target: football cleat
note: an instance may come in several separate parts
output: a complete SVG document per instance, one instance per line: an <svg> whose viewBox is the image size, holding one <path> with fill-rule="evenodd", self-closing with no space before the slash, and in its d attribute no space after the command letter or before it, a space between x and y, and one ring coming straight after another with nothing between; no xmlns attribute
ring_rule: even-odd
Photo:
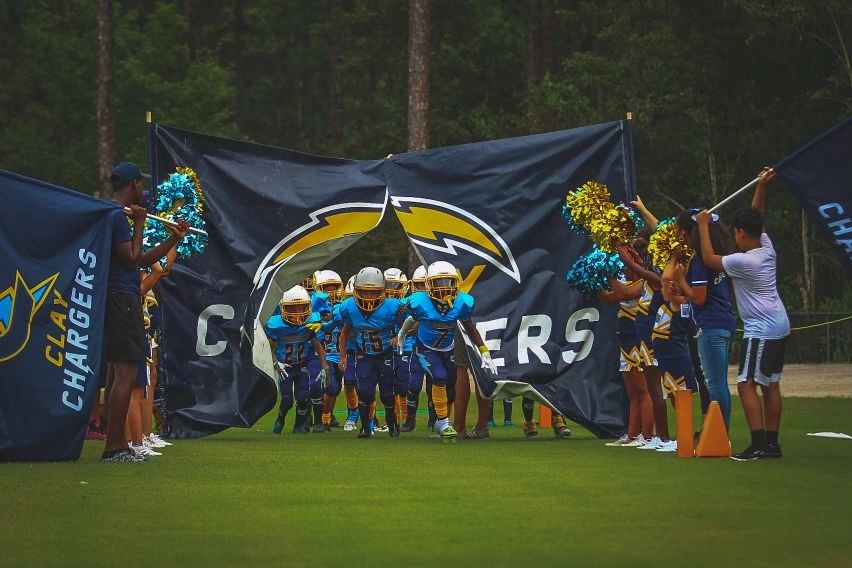
<svg viewBox="0 0 852 568"><path fill-rule="evenodd" d="M294 426L292 432L295 434L309 434L311 431L310 427L306 425L302 425L298 426Z"/></svg>
<svg viewBox="0 0 852 568"><path fill-rule="evenodd" d="M322 423L319 423L313 427L313 433L325 433L330 431L330 427Z"/></svg>
<svg viewBox="0 0 852 568"><path fill-rule="evenodd" d="M538 432L536 424L533 422L525 422L523 426L523 432L526 438L534 438L538 437Z"/></svg>
<svg viewBox="0 0 852 568"><path fill-rule="evenodd" d="M571 435L571 431L566 425L564 417L560 415L554 415L552 421L552 427L555 437L561 439L569 438Z"/></svg>
<svg viewBox="0 0 852 568"><path fill-rule="evenodd" d="M452 442L456 441L458 435L455 429L451 425L447 425L440 433L441 439L445 442Z"/></svg>
<svg viewBox="0 0 852 568"><path fill-rule="evenodd" d="M416 427L416 419L412 416L408 416L404 424L401 429L401 432L411 432L415 431Z"/></svg>
<svg viewBox="0 0 852 568"><path fill-rule="evenodd" d="M357 437L361 439L366 439L371 438L373 434L372 431L368 430L361 430L358 435Z"/></svg>
<svg viewBox="0 0 852 568"><path fill-rule="evenodd" d="M280 434L282 432L284 424L284 420L283 417L279 416L276 420L273 426L272 432L276 434Z"/></svg>

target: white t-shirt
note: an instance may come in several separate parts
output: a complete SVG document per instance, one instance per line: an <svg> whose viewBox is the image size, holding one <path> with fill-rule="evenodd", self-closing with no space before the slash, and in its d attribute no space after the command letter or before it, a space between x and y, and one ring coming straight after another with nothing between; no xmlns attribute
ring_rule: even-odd
<svg viewBox="0 0 852 568"><path fill-rule="evenodd" d="M762 233L760 240L762 246L743 253L736 253L722 257L722 265L725 272L732 280L739 314L744 324L744 338L778 339L787 336L790 332L789 320L784 306L777 291L776 276L776 253L771 241L766 233Z"/></svg>

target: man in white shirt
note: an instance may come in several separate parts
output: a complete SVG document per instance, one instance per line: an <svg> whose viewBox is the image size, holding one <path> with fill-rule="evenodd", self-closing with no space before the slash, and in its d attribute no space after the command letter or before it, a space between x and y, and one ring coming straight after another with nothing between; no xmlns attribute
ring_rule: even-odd
<svg viewBox="0 0 852 568"><path fill-rule="evenodd" d="M790 326L786 311L777 290L776 275L776 253L771 241L763 229L766 185L777 175L771 168L764 168L760 174L751 209L739 212L732 220L737 247L742 252L721 256L714 253L708 230L710 216L707 211L698 212L697 218L701 239L701 249L705 264L713 269L722 270L732 279L738 311L744 325L744 334L738 380L738 391L751 433L751 445L744 451L731 457L739 462L765 458L781 458L781 451L778 439L782 407L779 383L783 367L786 342L790 332ZM763 395L763 406L756 392L759 384Z"/></svg>

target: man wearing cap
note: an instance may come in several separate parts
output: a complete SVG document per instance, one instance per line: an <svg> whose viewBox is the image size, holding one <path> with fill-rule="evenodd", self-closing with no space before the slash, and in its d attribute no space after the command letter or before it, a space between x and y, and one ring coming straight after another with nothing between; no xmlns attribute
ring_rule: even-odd
<svg viewBox="0 0 852 568"><path fill-rule="evenodd" d="M146 356L146 339L142 311L139 269L150 266L161 258L185 236L189 224L181 220L168 239L146 253L142 253L142 239L147 210L138 205L142 197L144 180L151 177L142 173L136 164L121 161L112 171L113 201L122 207L111 212L113 225L104 336L106 359L114 379L107 399L107 412L108 422L105 448L101 460L108 462L137 462L145 460L128 449L125 437L125 424L132 391L139 366ZM129 208L133 226L132 231L123 210Z"/></svg>

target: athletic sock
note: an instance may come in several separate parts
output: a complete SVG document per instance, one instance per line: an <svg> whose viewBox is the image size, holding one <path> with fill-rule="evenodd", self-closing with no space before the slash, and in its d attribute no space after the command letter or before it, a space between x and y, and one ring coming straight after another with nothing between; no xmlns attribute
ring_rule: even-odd
<svg viewBox="0 0 852 568"><path fill-rule="evenodd" d="M359 407L358 407L362 431L370 431L370 404L363 402L359 402Z"/></svg>
<svg viewBox="0 0 852 568"><path fill-rule="evenodd" d="M312 399L311 403L313 410L314 424L319 424L322 422L323 412L323 399Z"/></svg>
<svg viewBox="0 0 852 568"><path fill-rule="evenodd" d="M419 403L419 393L413 394L409 392L406 403L407 409L407 416L414 417L416 414Z"/></svg>
<svg viewBox="0 0 852 568"><path fill-rule="evenodd" d="M767 432L762 429L751 431L751 445L756 448L762 448L766 446L767 436Z"/></svg>
<svg viewBox="0 0 852 568"><path fill-rule="evenodd" d="M527 398L523 398L522 407L523 415L526 422L531 423L533 422L534 412L534 400Z"/></svg>
<svg viewBox="0 0 852 568"><path fill-rule="evenodd" d="M391 428L398 423L395 408L394 406L385 406L386 422L389 428Z"/></svg>
<svg viewBox="0 0 852 568"><path fill-rule="evenodd" d="M778 441L779 431L772 431L766 430L765 435L766 433L766 441L767 445L778 445Z"/></svg>
<svg viewBox="0 0 852 568"><path fill-rule="evenodd" d="M359 402L358 398L357 391L354 387L345 387L345 393L347 404L347 408L350 410L355 410L359 408Z"/></svg>
<svg viewBox="0 0 852 568"><path fill-rule="evenodd" d="M408 410L407 397L403 395L399 395L398 399L400 406L399 414L398 418L399 422L404 423L407 419L408 414Z"/></svg>
<svg viewBox="0 0 852 568"><path fill-rule="evenodd" d="M321 417L322 423L323 424L327 426L331 425L331 415L332 414L323 412Z"/></svg>
<svg viewBox="0 0 852 568"><path fill-rule="evenodd" d="M504 421L509 422L512 420L513 403L513 399L509 398L510 399L504 399L503 402L504 417Z"/></svg>
<svg viewBox="0 0 852 568"><path fill-rule="evenodd" d="M446 385L441 385L433 384L431 388L432 392L432 398L438 420L446 419L448 417L448 413L447 390Z"/></svg>

